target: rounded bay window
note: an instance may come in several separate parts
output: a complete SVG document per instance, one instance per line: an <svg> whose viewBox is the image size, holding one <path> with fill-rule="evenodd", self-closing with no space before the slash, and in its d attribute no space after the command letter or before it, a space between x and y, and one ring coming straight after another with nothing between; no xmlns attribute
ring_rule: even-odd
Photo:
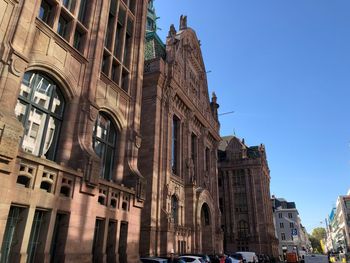
<svg viewBox="0 0 350 263"><path fill-rule="evenodd" d="M64 113L65 101L60 89L56 84L56 83L46 76L37 72L26 72L24 75L20 90L20 92L15 109L15 113L19 121L23 124L25 131L22 140L22 146L23 150L38 156L44 156L50 160L55 160L59 135Z"/></svg>

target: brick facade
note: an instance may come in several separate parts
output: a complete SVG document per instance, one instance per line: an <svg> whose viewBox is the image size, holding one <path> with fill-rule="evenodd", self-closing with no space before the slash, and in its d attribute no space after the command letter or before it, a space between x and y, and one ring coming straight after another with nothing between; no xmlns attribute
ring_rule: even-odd
<svg viewBox="0 0 350 263"><path fill-rule="evenodd" d="M218 166L219 170L220 208L222 211L222 223L224 226L224 248L226 252L243 251L253 251L259 254L278 256L278 240L276 239L273 221L273 213L270 200L270 178L265 149L263 145L251 147L246 146L245 143L234 136L222 137L219 149L219 161Z"/></svg>
<svg viewBox="0 0 350 263"><path fill-rule="evenodd" d="M222 252L222 234L220 226L220 214L218 206L217 167L217 147L220 140L217 113L218 104L215 96L209 101L205 69L201 54L200 45L194 30L187 26L187 18L181 15L179 31L172 25L167 38L164 52L160 50L163 45L156 36L148 35L146 46L150 48L147 52L148 59L145 63L145 70L143 90L141 131L143 142L140 150L139 161L140 170L147 180L145 207L142 212L141 244L140 251L141 255L168 255L171 251L176 254L185 253L206 253L210 254Z"/></svg>
<svg viewBox="0 0 350 263"><path fill-rule="evenodd" d="M138 262L140 219L144 196L144 180L137 168L138 153L141 142L140 129L140 113L147 0L85 1L34 0L30 1L0 0L0 149L0 226L1 262ZM103 136L112 133L108 139Z"/></svg>

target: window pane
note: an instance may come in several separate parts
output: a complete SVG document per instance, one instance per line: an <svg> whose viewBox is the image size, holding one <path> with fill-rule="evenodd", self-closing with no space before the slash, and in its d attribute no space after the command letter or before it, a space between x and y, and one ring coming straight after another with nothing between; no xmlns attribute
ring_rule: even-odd
<svg viewBox="0 0 350 263"><path fill-rule="evenodd" d="M34 87L34 95L33 102L38 105L39 105L44 108L47 109L49 108L50 98L52 86L48 82L48 81L42 78L41 77L41 81Z"/></svg>
<svg viewBox="0 0 350 263"><path fill-rule="evenodd" d="M109 125L108 120L107 120L101 116L99 116L98 121L98 123L96 129L96 137L97 137L105 141L107 137L108 123Z"/></svg>
<svg viewBox="0 0 350 263"><path fill-rule="evenodd" d="M60 16L57 29L57 33L63 37L65 38L67 34L68 22L66 19L61 16Z"/></svg>
<svg viewBox="0 0 350 263"><path fill-rule="evenodd" d="M114 149L110 148L112 147L107 147L107 149L104 162L104 167L103 178L107 180L110 180L111 178L113 168L114 154Z"/></svg>
<svg viewBox="0 0 350 263"><path fill-rule="evenodd" d="M35 80L33 84L33 92L34 90L33 102L38 105L45 108L46 109L48 109L50 101L50 98L52 94L52 90L53 90L55 86L47 79L43 76L38 74L36 74Z"/></svg>
<svg viewBox="0 0 350 263"><path fill-rule="evenodd" d="M19 242L20 242L21 237L19 235L18 231L20 220L20 215L23 210L22 208L11 206L7 220L3 241L1 248L1 263L4 262L11 262L11 255L13 255L15 251L13 251L14 249L14 245Z"/></svg>
<svg viewBox="0 0 350 263"><path fill-rule="evenodd" d="M129 0L129 8L132 13L135 13L136 0Z"/></svg>
<svg viewBox="0 0 350 263"><path fill-rule="evenodd" d="M105 145L101 142L97 140L94 143L94 149L96 153L99 157L103 157L104 149L105 149Z"/></svg>
<svg viewBox="0 0 350 263"><path fill-rule="evenodd" d="M75 4L75 0L63 0L63 4L68 10L72 12L74 9Z"/></svg>
<svg viewBox="0 0 350 263"><path fill-rule="evenodd" d="M115 17L110 12L107 26L107 30L105 40L105 45L110 51L111 47L113 34L114 24Z"/></svg>
<svg viewBox="0 0 350 263"><path fill-rule="evenodd" d="M52 117L51 116L47 125L47 128L45 136L44 146L42 154L44 154L45 155L47 159L53 160L55 157L56 149L58 138L60 127L60 121Z"/></svg>
<svg viewBox="0 0 350 263"><path fill-rule="evenodd" d="M37 250L37 249L40 244L40 239L39 241L41 230L41 229L43 222L44 213L45 212L36 210L35 213L32 227L31 231L30 240L28 246L28 257L27 261L28 263L32 263L36 262Z"/></svg>
<svg viewBox="0 0 350 263"><path fill-rule="evenodd" d="M85 23L86 11L87 1L85 0L81 0L80 3L78 18L80 22Z"/></svg>
<svg viewBox="0 0 350 263"><path fill-rule="evenodd" d="M73 45L74 47L75 48L81 52L83 51L83 34L77 30L75 32Z"/></svg>
<svg viewBox="0 0 350 263"><path fill-rule="evenodd" d="M108 77L109 73L109 55L106 53L104 53L102 63L102 72L105 73Z"/></svg>
<svg viewBox="0 0 350 263"><path fill-rule="evenodd" d="M121 51L123 36L123 27L118 23L116 32L115 36L114 51L114 55L118 57L120 60L120 55Z"/></svg>
<svg viewBox="0 0 350 263"><path fill-rule="evenodd" d="M108 138L108 143L112 145L116 144L115 143L116 137L116 132L113 126L113 125L110 124L110 126Z"/></svg>
<svg viewBox="0 0 350 263"><path fill-rule="evenodd" d="M65 104L64 101L62 94L55 88L52 93L52 99L51 112L52 112L60 116L61 117L63 116L63 112Z"/></svg>
<svg viewBox="0 0 350 263"><path fill-rule="evenodd" d="M125 22L126 15L126 11L122 6L121 4L119 11L118 20L119 23L123 25Z"/></svg>
<svg viewBox="0 0 350 263"><path fill-rule="evenodd" d="M22 83L21 85L20 94L18 94L24 98L29 99L30 99L31 87L32 86L27 85ZM26 82L28 81L24 79L23 81L27 81Z"/></svg>
<svg viewBox="0 0 350 263"><path fill-rule="evenodd" d="M26 111L27 111L27 106L29 106L25 103L19 100L18 99L17 104L15 108L15 113L18 120L23 124L24 124Z"/></svg>
<svg viewBox="0 0 350 263"><path fill-rule="evenodd" d="M25 127L26 129L22 145L23 149L27 152L32 153L39 156L40 152L41 140L43 136L43 133L47 116L47 114L46 114L41 111L34 108L33 107L30 111L27 125ZM38 125L40 127L39 128L37 132L35 130ZM31 130L34 129L34 131Z"/></svg>
<svg viewBox="0 0 350 263"><path fill-rule="evenodd" d="M52 7L46 2L48 1L43 0L41 4L38 17L44 22L48 24L49 24L50 16L52 12Z"/></svg>
<svg viewBox="0 0 350 263"><path fill-rule="evenodd" d="M34 73L30 72L26 72L23 77L22 84L23 85L30 87L28 86L30 86L33 79L35 75Z"/></svg>

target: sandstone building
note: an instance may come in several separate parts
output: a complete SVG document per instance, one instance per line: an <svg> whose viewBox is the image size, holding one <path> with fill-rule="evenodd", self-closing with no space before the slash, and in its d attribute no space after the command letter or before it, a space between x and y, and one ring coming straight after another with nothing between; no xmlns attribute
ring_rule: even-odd
<svg viewBox="0 0 350 263"><path fill-rule="evenodd" d="M217 171L217 147L220 140L217 113L218 106L215 95L209 100L205 66L203 60L199 41L194 30L188 27L186 16L181 16L179 31L172 24L165 46L155 32L154 13L151 1L146 40L145 67L142 102L142 121L141 125L142 143L139 155L139 164L140 170L147 180L145 206L142 212L140 253L145 256L150 255L166 255L172 252L177 253L213 253L222 251L222 233L220 225L220 214L218 204Z"/></svg>
<svg viewBox="0 0 350 263"><path fill-rule="evenodd" d="M144 180L137 168L138 152L141 144L140 127L140 114L147 5L147 0L34 0L30 1L0 0L0 192L0 262L81 262L138 262L140 221L141 211L144 204Z"/></svg>
<svg viewBox="0 0 350 263"><path fill-rule="evenodd" d="M270 198L270 178L265 149L264 145L249 147L242 141L234 136L228 136L222 138L219 148L219 177L218 181L220 198L219 201L222 214L222 222L224 229L224 250L228 252L239 251L254 251L259 254L278 256L278 240L276 239L273 221L273 213Z"/></svg>

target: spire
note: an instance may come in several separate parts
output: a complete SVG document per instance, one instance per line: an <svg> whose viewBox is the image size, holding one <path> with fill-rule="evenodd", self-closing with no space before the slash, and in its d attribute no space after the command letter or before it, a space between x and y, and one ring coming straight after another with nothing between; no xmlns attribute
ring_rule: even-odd
<svg viewBox="0 0 350 263"><path fill-rule="evenodd" d="M146 32L156 32L157 28L156 20L159 18L156 15L154 4L154 0L149 0L148 6L147 19Z"/></svg>
<svg viewBox="0 0 350 263"><path fill-rule="evenodd" d="M181 15L180 18L180 23L179 30L183 30L187 29L187 16L183 15Z"/></svg>

